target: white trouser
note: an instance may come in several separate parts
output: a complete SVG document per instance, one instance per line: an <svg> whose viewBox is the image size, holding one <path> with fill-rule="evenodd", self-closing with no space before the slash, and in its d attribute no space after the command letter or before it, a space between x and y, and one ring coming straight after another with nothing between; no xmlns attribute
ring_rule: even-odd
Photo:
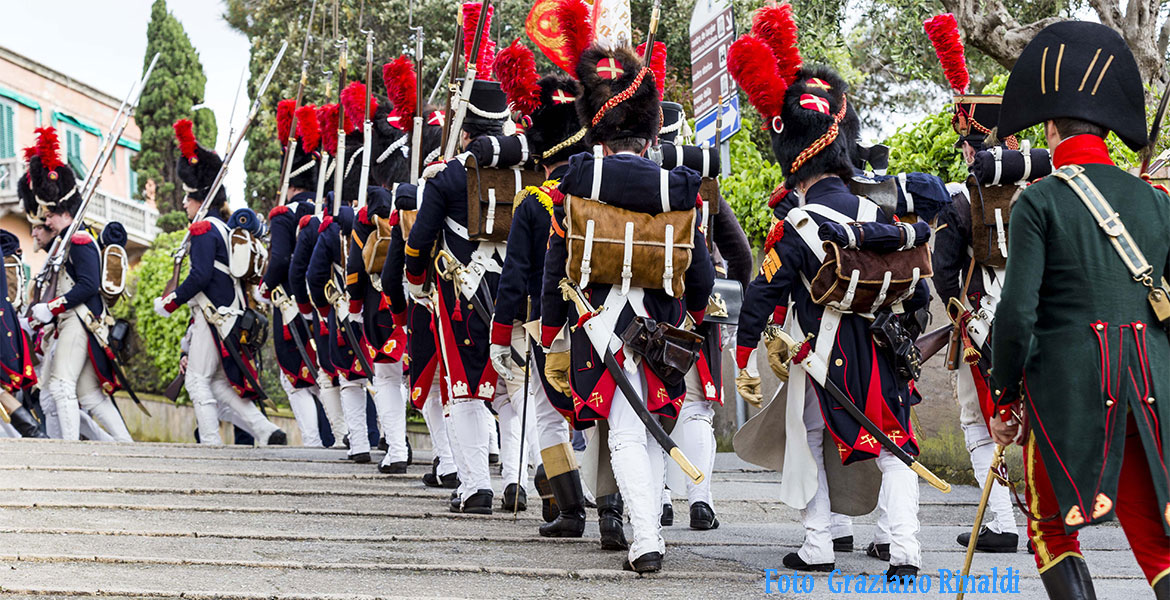
<svg viewBox="0 0 1170 600"><path fill-rule="evenodd" d="M61 433L56 411L56 404L47 390L42 390L39 401L42 411L47 434L49 438L60 439ZM86 411L79 411L79 434L81 438L92 441L115 441L114 437L101 428Z"/></svg>
<svg viewBox="0 0 1170 600"><path fill-rule="evenodd" d="M349 456L370 452L370 444L368 432L366 408L367 402L365 385L367 380L363 378L352 380L346 379L343 375L340 386L340 398L345 420L349 434Z"/></svg>
<svg viewBox="0 0 1170 600"><path fill-rule="evenodd" d="M405 462L407 458L406 435L406 406L403 391L403 365L399 363L374 363L373 367L374 371L373 385L374 389L374 403L377 410L379 427L388 447L383 463Z"/></svg>
<svg viewBox="0 0 1170 600"><path fill-rule="evenodd" d="M301 435L301 445L308 447L320 447L322 443L319 431L318 415L314 398L312 392L312 388L294 388L287 377L280 377L281 384L288 398L289 404Z"/></svg>
<svg viewBox="0 0 1170 600"><path fill-rule="evenodd" d="M490 410L481 413L481 417L484 421L484 426L488 432L488 453L500 455L500 442L497 421Z"/></svg>
<svg viewBox="0 0 1170 600"><path fill-rule="evenodd" d="M481 400L472 398L449 403L448 435L457 467L460 481L459 495L463 501L481 489L492 489L488 457L490 440L494 433L494 420L485 403Z"/></svg>
<svg viewBox="0 0 1170 600"><path fill-rule="evenodd" d="M532 404L531 408L535 417L535 423L539 439L538 445L541 450L571 441L569 422L561 413L554 408L540 380L536 379L530 383L533 393ZM534 359L531 365L535 374L536 364Z"/></svg>
<svg viewBox="0 0 1170 600"><path fill-rule="evenodd" d="M439 387L436 381L431 387L421 411L430 436L434 455L440 460L435 470L438 476L447 475L458 470L453 454L451 442L449 438L447 423L444 416L444 409L440 395Z"/></svg>
<svg viewBox="0 0 1170 600"><path fill-rule="evenodd" d="M80 400L85 399L87 411L94 410L93 417L104 425L111 436L120 441L132 441L113 402L103 394L95 371L88 357L88 335L85 327L73 309L58 316L55 334L50 351L51 357L47 368L48 376L45 389L53 400L61 438L67 440L80 440Z"/></svg>
<svg viewBox="0 0 1170 600"><path fill-rule="evenodd" d="M981 410L973 372L970 366L963 364L957 371L956 396L960 409L960 423L976 479L982 486L988 474L994 454L994 444L989 432ZM995 479L988 501L988 508L992 513L983 521L989 530L998 533L1016 533L1016 525L1011 502L1007 489Z"/></svg>
<svg viewBox="0 0 1170 600"><path fill-rule="evenodd" d="M497 385L497 397L492 402L499 419L501 481L505 486L516 482L526 489L529 474L528 469L530 463L539 464L540 460L537 445L535 416L530 395L525 397L522 381L513 392L510 385ZM521 430L525 430L523 434L523 452L525 456L521 459ZM527 411L525 414L525 403L527 403Z"/></svg>
<svg viewBox="0 0 1170 600"><path fill-rule="evenodd" d="M918 511L919 488L916 474L907 466L883 448L876 459L882 478L878 502L879 510L879 535L874 541L882 543L880 531L884 529L889 532L890 564L897 566L921 566L921 550L917 535L919 530ZM823 454L824 437L829 435L825 428L815 392L811 385L807 388L804 415L810 449L818 470L818 485L816 493L801 513L806 538L797 553L808 564L834 563L833 538L833 516L830 510L830 501Z"/></svg>
<svg viewBox="0 0 1170 600"><path fill-rule="evenodd" d="M699 470L707 475L702 483L696 484L687 476L686 483L688 503L704 502L713 508L713 501L711 491L711 476L714 466L716 444L713 429L713 420L715 412L715 403L706 399L697 366L693 366L687 374L685 381L687 390L685 399L678 416L672 437L684 454ZM673 470L678 468L671 459L667 459L667 468ZM678 481L672 477L671 481Z"/></svg>
<svg viewBox="0 0 1170 600"><path fill-rule="evenodd" d="M79 398L79 404L83 410L82 414L88 413L92 420L84 418L79 419L79 434L82 429L89 429L91 433L98 427L92 427L95 420L108 435L101 438L108 437L121 442L133 442L132 438L119 411L111 398L100 390L95 390ZM86 436L90 439L98 440L100 436ZM84 428L80 426L83 422L90 426Z"/></svg>
<svg viewBox="0 0 1170 600"><path fill-rule="evenodd" d="M270 422L253 402L241 398L229 382L223 369L219 350L215 343L210 327L201 310L192 305L193 318L187 368L185 375L185 385L193 404L201 443L220 446L223 442L219 432L219 423L221 416L231 421L252 436L258 445L264 445L271 434L280 428ZM239 421L232 418L232 413L239 417Z"/></svg>
<svg viewBox="0 0 1170 600"><path fill-rule="evenodd" d="M609 429L608 444L610 449L612 470L622 496L634 532L628 555L631 561L649 552L665 553L665 544L660 532L661 503L663 486L664 458L663 450L650 434L619 388L614 393L608 418ZM626 371L635 389L645 395L644 366L638 365L636 374L632 376Z"/></svg>
<svg viewBox="0 0 1170 600"><path fill-rule="evenodd" d="M57 415L56 404L46 385L41 390L39 401L44 418L46 433L49 438L60 439L61 435L60 422Z"/></svg>
<svg viewBox="0 0 1170 600"><path fill-rule="evenodd" d="M317 384L317 397L325 413L335 440L332 446L336 448L344 446L344 439L348 432L340 397L340 387L334 384L332 378L322 370L318 373Z"/></svg>

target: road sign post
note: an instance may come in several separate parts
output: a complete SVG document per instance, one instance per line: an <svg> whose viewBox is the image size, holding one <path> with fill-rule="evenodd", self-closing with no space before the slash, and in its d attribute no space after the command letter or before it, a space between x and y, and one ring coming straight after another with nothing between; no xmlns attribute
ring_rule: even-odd
<svg viewBox="0 0 1170 600"><path fill-rule="evenodd" d="M726 64L728 52L735 37L733 13L730 0L697 0L691 19L690 28L693 109L696 120L696 144L709 146L720 144L722 175L730 175L729 138L740 130L741 123L737 85L728 72ZM716 134L717 125L722 129Z"/></svg>

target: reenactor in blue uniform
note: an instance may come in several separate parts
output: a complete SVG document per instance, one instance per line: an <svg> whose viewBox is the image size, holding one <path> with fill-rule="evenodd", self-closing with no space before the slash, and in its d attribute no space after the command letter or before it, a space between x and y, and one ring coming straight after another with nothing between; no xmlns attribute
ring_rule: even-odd
<svg viewBox="0 0 1170 600"><path fill-rule="evenodd" d="M1132 552L1158 600L1170 599L1170 482L1166 466L1166 449L1170 442L1170 340L1165 329L1170 323L1170 237L1170 196L1114 165L1104 139L1110 131L1134 151L1153 143L1146 131L1143 83L1134 57L1121 35L1101 24L1069 21L1043 28L1022 52L1007 82L997 132L1003 137L1043 122L1055 172L1021 192L1011 212L1006 273L992 337L992 381L998 409L991 421L992 435L999 444L1023 442L1030 538L1036 548L1035 561L1049 597L1076 600L1097 598L1078 539L1079 529L1118 518Z"/></svg>
<svg viewBox="0 0 1170 600"><path fill-rule="evenodd" d="M29 169L18 183L18 192L30 222L45 229L60 244L72 245L57 282L57 298L31 305L30 316L41 331L47 366L42 367L43 388L51 396L63 440L78 440L80 435L80 409L85 409L116 441L133 441L111 396L121 387L108 363L114 358L107 354L95 336L104 334L105 302L100 294L101 260L97 242L91 233L81 229L68 240L64 239L81 204L81 198L72 169L60 160L56 130L39 127L37 145L25 151Z"/></svg>
<svg viewBox="0 0 1170 600"><path fill-rule="evenodd" d="M646 405L642 409L670 418L676 417L687 390L683 380L667 382L645 362L629 365L635 351L623 343L613 357L628 364L616 374L609 370L593 345L584 327L568 327L588 319L607 319L598 331L623 332L641 316L674 333L702 320L713 284L714 269L696 218L700 175L685 166L668 171L643 156L658 134L660 109L654 76L630 47L607 49L594 45L582 52L575 71L584 91L576 100L579 122L591 124L584 139L595 151L572 156L559 186L550 195L555 208L542 285L541 342L546 354L544 373L552 386L572 398L577 421L607 420L611 467L633 527L633 536L623 568L640 572L660 571L665 549L660 530L664 451L646 429L631 402ZM574 265L568 265L570 246L576 242L568 240L566 201L594 208L622 211L654 219L681 215L679 232L693 241L687 269L676 274L664 263L657 266L636 265L658 273L654 280L634 279L631 255L632 236L653 235L646 231L636 232L619 218L602 219L596 226L623 227L596 236L628 240L606 250L626 255L593 256L573 254ZM561 284L572 271L582 292L599 312L571 315ZM600 282L590 275L612 262L623 272L620 280ZM616 385L615 376L627 378L641 398L628 398ZM674 261L674 252L661 240L664 261ZM669 224L658 235L674 235Z"/></svg>
<svg viewBox="0 0 1170 600"><path fill-rule="evenodd" d="M0 289L5 295L0 300L0 406L13 428L23 437L47 437L40 423L26 404L17 398L26 398L22 391L31 389L37 383L28 336L22 327L14 302L21 302L25 291L21 283L24 278L23 272L15 272L24 266L19 260L21 251L19 238L7 230L0 230L0 261L4 261L0 273ZM7 257L16 257L15 268L10 274ZM15 281L8 279L15 276Z"/></svg>
<svg viewBox="0 0 1170 600"><path fill-rule="evenodd" d="M187 277L170 293L155 299L155 312L166 318L183 304L190 304L192 315L185 386L192 400L201 444L223 444L218 428L221 419L244 425L247 433L263 445L283 445L287 443L287 435L266 418L253 401L261 397L254 360L249 350L236 344L233 334L238 319L246 307L242 284L231 275L229 264L228 231L224 209L226 194L221 188L213 198L206 197L223 162L216 153L199 145L194 135L191 120L179 120L174 126L181 155L177 161L176 170L185 190L184 207L190 220L196 219L203 203L210 203L204 217L189 226L190 266Z"/></svg>

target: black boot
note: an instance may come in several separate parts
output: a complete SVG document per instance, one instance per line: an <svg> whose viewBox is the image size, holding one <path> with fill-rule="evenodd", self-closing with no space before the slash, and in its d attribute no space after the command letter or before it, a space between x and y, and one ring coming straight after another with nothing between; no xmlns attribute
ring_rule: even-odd
<svg viewBox="0 0 1170 600"><path fill-rule="evenodd" d="M852 535L848 536L844 536L832 539L834 552L840 552L849 553L853 551L854 547L854 539Z"/></svg>
<svg viewBox="0 0 1170 600"><path fill-rule="evenodd" d="M282 446L287 445L287 434L283 431L279 429L271 433L266 442L268 446Z"/></svg>
<svg viewBox="0 0 1170 600"><path fill-rule="evenodd" d="M542 517L547 524L554 521L559 513L553 490L545 472L543 463L537 469L534 478L534 484L542 500Z"/></svg>
<svg viewBox="0 0 1170 600"><path fill-rule="evenodd" d="M890 559L890 543L879 543L871 542L866 550L866 555L872 558L888 562Z"/></svg>
<svg viewBox="0 0 1170 600"><path fill-rule="evenodd" d="M1163 575L1161 579L1156 582L1153 588L1155 595L1155 600L1170 600L1170 575Z"/></svg>
<svg viewBox="0 0 1170 600"><path fill-rule="evenodd" d="M1096 600L1095 592L1090 574L1083 558L1076 556L1069 556L1048 567L1040 576L1049 598L1065 600Z"/></svg>
<svg viewBox="0 0 1170 600"><path fill-rule="evenodd" d="M639 573L656 572L661 570L663 558L662 554L656 551L652 551L635 558L632 562L627 559L623 562L623 570L632 571Z"/></svg>
<svg viewBox="0 0 1170 600"><path fill-rule="evenodd" d="M624 505L619 492L605 496L597 497L600 536L602 548L608 550L628 550L629 545L624 535L623 524L623 511Z"/></svg>
<svg viewBox="0 0 1170 600"><path fill-rule="evenodd" d="M488 515L492 514L492 509L493 491L490 489L479 489L475 493L462 503L462 512L468 514L477 514Z"/></svg>
<svg viewBox="0 0 1170 600"><path fill-rule="evenodd" d="M582 537L585 527L584 495L579 470L573 469L547 480L547 483L554 498L553 506L559 508L554 519L538 528L540 535L544 537Z"/></svg>
<svg viewBox="0 0 1170 600"><path fill-rule="evenodd" d="M801 559L797 553L793 552L788 554L783 557L782 562L783 566L796 571L813 572L832 572L835 568L835 563L826 563L810 564Z"/></svg>
<svg viewBox="0 0 1170 600"><path fill-rule="evenodd" d="M710 506L706 502L698 501L691 505L690 510L690 528L698 530L709 530L718 528L719 522Z"/></svg>
<svg viewBox="0 0 1170 600"><path fill-rule="evenodd" d="M502 508L506 511L525 511L527 508L527 501L526 490L516 483L512 483L507 485L504 491L502 501Z"/></svg>
<svg viewBox="0 0 1170 600"><path fill-rule="evenodd" d="M997 553L1014 553L1018 551L1018 534L1014 532L998 533L990 531L987 527L982 527L979 533L976 542L975 550L980 552ZM965 548L969 545L970 537L970 531L958 535L956 540L958 544Z"/></svg>
<svg viewBox="0 0 1170 600"><path fill-rule="evenodd" d="M668 527L673 525L674 518L673 505L670 503L664 503L662 506L662 510L660 518L660 525L663 527Z"/></svg>
<svg viewBox="0 0 1170 600"><path fill-rule="evenodd" d="M898 565L896 566L891 564L886 573L887 581L898 581L905 584L917 577L920 568L910 565Z"/></svg>
<svg viewBox="0 0 1170 600"><path fill-rule="evenodd" d="M10 413L11 424L18 432L22 437L31 438L47 438L48 436L40 430L38 422L30 411L26 407L22 406Z"/></svg>
<svg viewBox="0 0 1170 600"><path fill-rule="evenodd" d="M410 443L409 436L407 436L406 439L407 456L406 465L409 466L413 464L413 452L412 447Z"/></svg>

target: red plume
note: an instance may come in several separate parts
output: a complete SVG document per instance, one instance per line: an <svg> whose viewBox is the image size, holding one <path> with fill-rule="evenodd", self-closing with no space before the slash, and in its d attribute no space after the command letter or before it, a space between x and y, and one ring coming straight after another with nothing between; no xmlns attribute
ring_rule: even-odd
<svg viewBox="0 0 1170 600"><path fill-rule="evenodd" d="M286 143L291 132L294 107L296 101L293 99L283 99L278 102L276 111L277 133L277 137L282 146Z"/></svg>
<svg viewBox="0 0 1170 600"><path fill-rule="evenodd" d="M387 96L393 107L393 115L400 117L400 125L409 132L413 125L413 121L417 108L417 81L414 66L410 58L405 54L383 65L383 81L387 92Z"/></svg>
<svg viewBox="0 0 1170 600"><path fill-rule="evenodd" d="M25 163L30 162L33 157L37 156L37 148L35 144L34 145L23 148L23 158Z"/></svg>
<svg viewBox="0 0 1170 600"><path fill-rule="evenodd" d="M924 28L934 47L950 86L956 93L965 93L969 84L969 75L965 60L964 48L959 34L957 22L953 14L945 13L936 16L924 22Z"/></svg>
<svg viewBox="0 0 1170 600"><path fill-rule="evenodd" d="M361 128L364 119L366 95L366 88L363 83L355 81L350 83L346 88L341 91L340 100L344 108L345 116L345 131L347 135ZM377 99L371 95L370 100L370 112L371 118L377 109Z"/></svg>
<svg viewBox="0 0 1170 600"><path fill-rule="evenodd" d="M541 90L533 52L520 42L518 37L512 44L500 52L495 61L495 72L501 86L513 108L526 115L532 114L541 104L540 96Z"/></svg>
<svg viewBox="0 0 1170 600"><path fill-rule="evenodd" d="M183 119L174 123L173 127L178 141L181 155L186 159L191 160L196 158L196 152L198 145L193 130L193 122L188 119Z"/></svg>
<svg viewBox="0 0 1170 600"><path fill-rule="evenodd" d="M802 64L802 60L797 44L798 32L791 5L785 3L778 5L767 5L756 10L753 16L752 34L766 42L775 58L779 72L786 81L791 82Z"/></svg>
<svg viewBox="0 0 1170 600"><path fill-rule="evenodd" d="M470 58L482 5L482 2L467 2L462 5L462 17L464 40L464 58L467 64L474 62L477 67L477 78L486 79L490 77L492 60L494 56L494 45L490 41L490 30L494 7L490 7L483 26L483 33L479 50L479 56L475 61Z"/></svg>
<svg viewBox="0 0 1170 600"><path fill-rule="evenodd" d="M783 78L767 43L754 35L746 35L737 40L731 45L727 61L730 73L747 95L751 103L768 121L781 114L787 82Z"/></svg>
<svg viewBox="0 0 1170 600"><path fill-rule="evenodd" d="M660 41L656 41L649 66L654 77L659 99L661 101L664 95L664 90L666 71L666 44ZM645 50L645 41L637 47L636 51L639 56L644 56Z"/></svg>
<svg viewBox="0 0 1170 600"><path fill-rule="evenodd" d="M296 112L297 130L297 135L300 139L305 151L311 153L315 151L320 143L321 137L316 107L312 105L306 105L298 108Z"/></svg>
<svg viewBox="0 0 1170 600"><path fill-rule="evenodd" d="M36 143L36 155L40 157L42 167L51 172L63 164L60 158L59 151L59 142L56 131L51 126L34 129L38 136Z"/></svg>
<svg viewBox="0 0 1170 600"><path fill-rule="evenodd" d="M337 132L339 117L339 106L335 103L319 107L317 113L322 145L325 151L332 155L336 154L338 143L338 137Z"/></svg>

